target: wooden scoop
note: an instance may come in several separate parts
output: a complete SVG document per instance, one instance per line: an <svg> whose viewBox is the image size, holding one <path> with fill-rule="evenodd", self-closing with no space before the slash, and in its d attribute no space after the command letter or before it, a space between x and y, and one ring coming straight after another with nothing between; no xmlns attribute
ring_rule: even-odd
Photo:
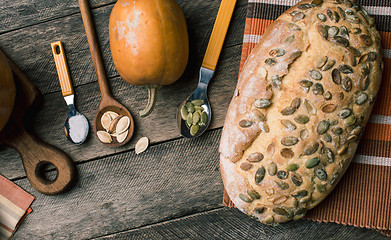
<svg viewBox="0 0 391 240"><path fill-rule="evenodd" d="M115 147L121 146L125 144L129 141L133 134L134 130L134 122L132 116L128 110L124 106L114 99L110 92L103 64L102 59L97 40L88 2L88 0L79 0L79 5L87 37L92 58L97 76L101 94L101 100L95 116L94 125L94 131L97 136L97 132L104 129L101 123L101 119L104 113L108 111L112 111L117 113L121 115L129 117L130 121L130 125L128 130L128 134L125 140L120 143L114 138L111 143L105 143L103 144Z"/></svg>

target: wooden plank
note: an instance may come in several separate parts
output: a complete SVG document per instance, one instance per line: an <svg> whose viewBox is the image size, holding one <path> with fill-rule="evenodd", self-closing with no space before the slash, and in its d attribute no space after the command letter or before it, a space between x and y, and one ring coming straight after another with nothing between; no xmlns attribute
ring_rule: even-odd
<svg viewBox="0 0 391 240"><path fill-rule="evenodd" d="M80 176L77 186L69 192L56 196L48 196L40 194L32 188L26 179L14 181L20 186L37 197L32 206L33 211L26 219L15 234L15 239L82 239L101 236L203 211L221 207L223 188L220 176L218 146L221 130L215 130L193 140L181 139L151 146L146 152L138 155L131 151L78 165Z"/></svg>
<svg viewBox="0 0 391 240"><path fill-rule="evenodd" d="M76 146L66 140L63 129L63 125L69 110L60 92L45 95L43 106L36 114L34 125L35 131L40 138L65 151L77 162L85 161L133 149L137 140L143 136L147 136L153 144L180 137L176 124L176 111L179 104L195 90L198 80L198 70L189 71L177 83L163 87L160 91L155 109L151 115L146 118L139 118L138 111L142 110L147 101L147 93L146 88L133 86L124 82L118 77L112 79L112 89L115 97L131 111L134 117L136 128L134 135L129 144L119 148L112 148L104 146L96 138L91 127L89 138L81 145ZM209 96L213 114L210 129L222 128L228 106L233 94L237 79L241 49L241 45L224 49L214 79L210 82ZM77 109L87 117L92 125L100 99L98 84L94 82L75 88ZM0 156L0 173L11 179L19 178L25 175L19 156L12 149L2 149Z"/></svg>
<svg viewBox="0 0 391 240"><path fill-rule="evenodd" d="M0 22L2 23L0 26L0 34L35 25L55 19L74 14L80 12L77 1L68 1L44 0L44 4L42 0L21 0L17 1L11 0L3 0L0 6ZM117 0L90 0L91 8L97 8L106 5L115 3Z"/></svg>
<svg viewBox="0 0 391 240"><path fill-rule="evenodd" d="M102 237L95 239L104 240L127 239L204 239L259 239L278 240L282 239L286 240L307 239L352 239L363 240L370 239L387 240L388 238L380 233L370 229L360 228L333 223L323 223L313 222L309 220L303 220L281 224L277 226L267 226L251 219L236 209L221 208L204 212L143 227Z"/></svg>
<svg viewBox="0 0 391 240"><path fill-rule="evenodd" d="M70 71L74 86L80 86L91 82L95 82L96 78L80 14L75 14L64 17L6 33L0 35L0 46L25 72L44 94L60 91L56 69L50 47L50 43L59 40L63 41ZM194 71L192 67L201 60L204 54L217 12L220 1L208 1L198 0L194 1L186 0L178 1L184 11L186 17L190 39L190 58L187 71ZM112 61L110 50L108 32L108 26L109 18L113 4L110 4L93 10L94 20L97 27L97 33L101 48L103 58L108 77L112 77L119 76ZM233 18L226 42L225 47L234 46L242 43L247 2L246 0L239 0ZM17 11L17 9L9 12Z"/></svg>

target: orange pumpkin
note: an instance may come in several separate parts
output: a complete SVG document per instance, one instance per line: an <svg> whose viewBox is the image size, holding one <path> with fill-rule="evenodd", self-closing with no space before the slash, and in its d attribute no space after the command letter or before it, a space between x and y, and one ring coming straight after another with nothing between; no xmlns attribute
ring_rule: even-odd
<svg viewBox="0 0 391 240"><path fill-rule="evenodd" d="M7 60L5 56L0 52L0 132L4 128L10 117L13 109L16 92L13 76L13 74L10 68Z"/></svg>
<svg viewBox="0 0 391 240"><path fill-rule="evenodd" d="M160 86L170 84L178 80L183 73L187 64L189 51L187 27L184 15L178 4L173 0L119 0L115 5L110 15L109 28L110 47L113 60L117 70L123 79L130 84L139 86L144 85L148 87L150 99L146 108L140 112L140 116L146 116L152 111L157 95L157 91Z"/></svg>

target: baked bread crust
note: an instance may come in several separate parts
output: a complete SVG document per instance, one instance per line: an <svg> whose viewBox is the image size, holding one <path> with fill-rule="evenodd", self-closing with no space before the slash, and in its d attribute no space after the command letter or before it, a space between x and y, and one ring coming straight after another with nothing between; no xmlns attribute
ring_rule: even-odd
<svg viewBox="0 0 391 240"><path fill-rule="evenodd" d="M374 19L368 16L367 12L358 5L348 0L305 0L289 9L267 28L260 41L248 58L243 68L232 100L228 109L220 144L220 164L222 177L226 191L238 209L266 224L272 224L302 218L308 209L315 207L319 203L331 192L346 170L355 152L364 127L369 118L380 84L383 67L381 51L380 36L374 25Z"/></svg>

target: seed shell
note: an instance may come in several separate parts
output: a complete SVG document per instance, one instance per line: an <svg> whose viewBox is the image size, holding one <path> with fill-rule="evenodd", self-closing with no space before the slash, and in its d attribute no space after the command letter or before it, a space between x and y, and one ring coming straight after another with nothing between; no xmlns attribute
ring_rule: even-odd
<svg viewBox="0 0 391 240"><path fill-rule="evenodd" d="M289 159L293 158L294 154L294 153L291 149L287 148L283 148L280 153L281 155L282 156L287 159Z"/></svg>
<svg viewBox="0 0 391 240"><path fill-rule="evenodd" d="M322 111L325 113L331 113L335 111L337 107L337 105L332 103L328 104L327 104L322 107Z"/></svg>
<svg viewBox="0 0 391 240"><path fill-rule="evenodd" d="M143 137L139 139L135 146L135 153L138 154L139 154L145 151L147 148L149 144L149 139L147 137Z"/></svg>
<svg viewBox="0 0 391 240"><path fill-rule="evenodd" d="M261 98L260 99L256 99L254 102L254 106L257 108L263 109L268 108L271 104L270 100L269 99Z"/></svg>
<svg viewBox="0 0 391 240"><path fill-rule="evenodd" d="M332 75L332 79L335 84L340 84L342 80L342 75L341 77L340 69L339 71L336 67L334 70L333 68Z"/></svg>
<svg viewBox="0 0 391 240"><path fill-rule="evenodd" d="M296 144L297 144L298 140L299 141L296 137L290 136L288 137L286 137L281 140L281 144L285 146L292 146Z"/></svg>
<svg viewBox="0 0 391 240"><path fill-rule="evenodd" d="M282 121L281 119L281 124L286 128L291 131L294 131L296 129L296 125L289 120L283 119Z"/></svg>
<svg viewBox="0 0 391 240"><path fill-rule="evenodd" d="M293 183L297 186L300 186L303 182L302 177L298 174L295 173L291 175L291 179L292 183Z"/></svg>
<svg viewBox="0 0 391 240"><path fill-rule="evenodd" d="M305 99L304 104L304 105L306 109L311 115L315 115L317 114L317 110L314 104L309 100Z"/></svg>
<svg viewBox="0 0 391 240"><path fill-rule="evenodd" d="M239 122L239 126L242 128L247 128L252 126L253 124L253 122L249 120L242 120ZM194 115L193 118L194 119ZM193 121L194 124L194 120Z"/></svg>
<svg viewBox="0 0 391 240"><path fill-rule="evenodd" d="M253 164L246 162L242 162L244 163L241 163L240 167L243 171L247 171L252 168Z"/></svg>
<svg viewBox="0 0 391 240"><path fill-rule="evenodd" d="M335 65L336 61L332 59L332 60L327 61L327 63L323 66L322 71L327 71L329 70Z"/></svg>
<svg viewBox="0 0 391 240"><path fill-rule="evenodd" d="M130 131L127 130L117 135L116 140L117 138L118 143L120 143L124 142L127 136L128 136L128 132Z"/></svg>
<svg viewBox="0 0 391 240"><path fill-rule="evenodd" d="M105 131L97 131L96 133L99 140L104 143L111 143L112 141L112 139L109 133Z"/></svg>

